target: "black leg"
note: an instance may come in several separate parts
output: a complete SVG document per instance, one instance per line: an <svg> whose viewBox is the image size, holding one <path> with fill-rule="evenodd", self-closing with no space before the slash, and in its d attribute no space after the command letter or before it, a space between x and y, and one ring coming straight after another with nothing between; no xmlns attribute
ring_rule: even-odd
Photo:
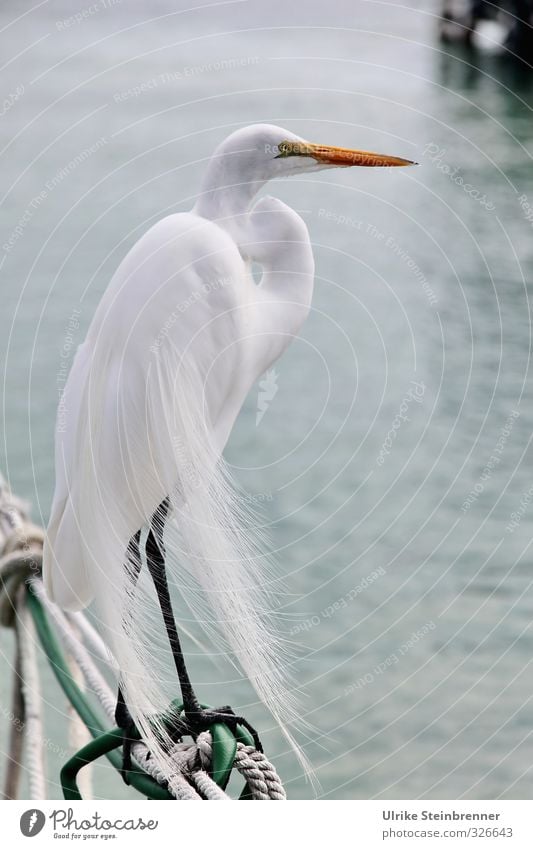
<svg viewBox="0 0 533 849"><path fill-rule="evenodd" d="M166 574L165 561L165 551L163 541L163 532L164 524L168 511L169 503L167 498L162 503L153 516L146 543L147 565L155 587L181 688L184 709L186 714L192 714L202 711L191 683L185 663L180 641L175 622Z"/></svg>
<svg viewBox="0 0 533 849"><path fill-rule="evenodd" d="M138 738L133 736L136 729L133 719L125 702L120 684L118 688L117 703L115 710L115 721L117 726L122 729L123 733L121 777L128 786L130 783L127 778L127 772L131 770L132 766L131 750L133 742Z"/></svg>
<svg viewBox="0 0 533 849"><path fill-rule="evenodd" d="M165 551L163 541L163 530L169 507L169 499L165 498L153 516L146 543L147 564L155 587L180 684L185 718L190 732L193 736L216 722L226 723L235 733L238 724L244 727L252 734L257 751L263 751L257 732L244 717L236 716L229 706L212 710L202 709L194 690L187 670L175 622L165 569Z"/></svg>
<svg viewBox="0 0 533 849"><path fill-rule="evenodd" d="M140 544L140 537L141 531L139 530L134 535L129 542L126 554L126 562L125 567L132 580L132 585L131 590L133 594L141 569Z"/></svg>

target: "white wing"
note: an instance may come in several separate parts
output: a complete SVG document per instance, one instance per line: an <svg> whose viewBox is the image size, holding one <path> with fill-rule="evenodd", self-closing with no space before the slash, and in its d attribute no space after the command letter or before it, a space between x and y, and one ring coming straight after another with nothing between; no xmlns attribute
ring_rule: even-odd
<svg viewBox="0 0 533 849"><path fill-rule="evenodd" d="M129 538L148 520L160 502L179 481L179 469L172 469L179 436L165 430L171 410L187 402L184 363L194 363L196 378L202 384L204 411L214 448L221 451L255 374L250 356L243 357L242 349L252 329L253 311L249 300L254 295L245 267L235 245L219 227L193 215L174 215L162 220L139 241L122 262L101 301L83 345L77 351L59 410L56 431L56 489L52 507L45 560L45 580L49 594L63 607L75 610L87 605L94 595L94 578L95 521L99 513L124 554ZM174 380L161 396L160 381ZM82 504L92 503L90 522ZM184 466L189 466L192 458L182 457ZM176 476L170 481L164 471Z"/></svg>
<svg viewBox="0 0 533 849"><path fill-rule="evenodd" d="M57 484L44 559L44 576L49 595L62 606L74 610L96 599L103 635L119 665L125 697L133 717L162 769L170 770L168 732L162 727L154 728L153 717L168 707L164 684L169 674L152 644L162 623L152 590L141 581L133 591L131 570L125 568L126 549L133 534L147 523L166 495L171 499L171 514L166 531L167 565L170 581L179 574L189 603L208 631L219 630L260 696L284 729L283 719L298 719L294 704L284 682L283 651L270 620L271 602L266 595L265 561L256 546L252 519L233 487L219 456L248 390L275 350L271 336L256 332L269 306L255 287L235 242L218 226L192 214L166 217L143 237L122 262L100 304L66 386L64 428L57 441ZM288 344L284 333L279 344Z"/></svg>

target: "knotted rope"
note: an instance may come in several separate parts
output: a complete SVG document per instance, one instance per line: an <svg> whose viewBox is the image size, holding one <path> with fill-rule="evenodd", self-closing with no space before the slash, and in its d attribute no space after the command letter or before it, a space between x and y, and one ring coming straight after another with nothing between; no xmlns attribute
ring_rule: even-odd
<svg viewBox="0 0 533 849"><path fill-rule="evenodd" d="M75 669L75 677L81 676L88 692L96 698L109 721L114 723L116 699L107 680L93 658L104 661L114 673L117 667L99 635L84 614L66 614L47 598L40 576L42 561L43 530L30 521L26 504L12 494L0 474L0 624L16 629L18 668L22 701L19 712L23 717L20 731L26 735L30 799L46 798L43 731L41 709L42 704L36 652L37 636L32 618L25 602L28 583L51 621ZM173 797L180 800L231 800L210 775L213 758L211 733L205 730L194 741L177 743L171 750L173 773L165 775L155 764L146 745L142 741L133 745L132 754L139 766L160 784L166 786ZM259 800L284 800L286 795L275 769L262 752L238 742L234 766L246 781L252 798ZM4 795L13 797L18 782L20 739L13 735Z"/></svg>
<svg viewBox="0 0 533 849"><path fill-rule="evenodd" d="M14 627L17 590L30 577L40 574L42 566L42 550L44 538L44 531L29 520L28 505L10 492L0 473L0 624L6 627Z"/></svg>
<svg viewBox="0 0 533 849"><path fill-rule="evenodd" d="M246 746L238 741L234 764L237 770L247 782L253 798L259 800L286 800L286 794L280 779L274 767L267 759L264 753L258 751L252 746ZM210 732L204 732L198 736L196 743L201 762L205 769L209 769L212 761L212 742Z"/></svg>

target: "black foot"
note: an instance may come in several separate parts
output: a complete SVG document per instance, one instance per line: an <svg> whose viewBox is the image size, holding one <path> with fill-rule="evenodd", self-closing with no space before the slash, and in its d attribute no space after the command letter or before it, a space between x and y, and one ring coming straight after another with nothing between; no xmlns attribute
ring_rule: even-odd
<svg viewBox="0 0 533 849"><path fill-rule="evenodd" d="M227 725L231 731L235 734L239 725L248 730L254 740L254 744L257 751L262 752L263 748L257 732L244 717L236 715L230 706L222 706L224 707L206 710L201 709L193 711L185 712L185 719L190 735L195 736L202 731L207 730L212 724L219 723L223 723Z"/></svg>
<svg viewBox="0 0 533 849"><path fill-rule="evenodd" d="M127 777L127 773L132 770L132 762L131 751L133 743L138 741L138 735L134 736L136 733L136 727L132 722L129 727L123 728L122 763L120 773L125 784L129 785L130 783Z"/></svg>
<svg viewBox="0 0 533 849"><path fill-rule="evenodd" d="M139 735L131 715L123 697L121 689L119 688L116 708L115 711L115 719L117 726L123 731L122 758L122 765L120 771L123 780L126 785L130 784L127 778L127 774L132 768L131 748L133 744L139 740Z"/></svg>

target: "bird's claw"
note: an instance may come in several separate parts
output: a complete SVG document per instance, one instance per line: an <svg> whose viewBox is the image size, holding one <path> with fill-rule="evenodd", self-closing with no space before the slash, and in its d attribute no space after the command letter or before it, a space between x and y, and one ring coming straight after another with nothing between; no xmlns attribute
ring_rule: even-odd
<svg viewBox="0 0 533 849"><path fill-rule="evenodd" d="M199 709L191 711L184 711L181 716L175 715L167 719L166 726L170 738L173 743L179 742L185 736L189 735L195 738L203 731L207 730L216 723L224 723L235 736L237 732L237 726L241 726L249 732L253 739L256 750L262 752L263 748L258 734L254 727L242 716L236 715L231 706L227 705L218 708L210 709ZM120 772L122 778L126 785L130 784L127 775L132 768L132 747L139 739L139 734L127 708L119 711L118 717L123 736L122 751L122 761ZM149 758L151 753L147 752Z"/></svg>
<svg viewBox="0 0 533 849"><path fill-rule="evenodd" d="M235 734L239 725L246 729L252 737L257 751L262 752L263 748L258 734L254 727L243 717L236 714L230 706L223 706L223 707L211 709L202 709L191 712L185 712L184 716L190 733L193 737L197 736L200 732L206 730L212 725L218 723L224 723Z"/></svg>
<svg viewBox="0 0 533 849"><path fill-rule="evenodd" d="M123 735L122 752L122 762L120 770L120 774L125 784L129 785L130 783L127 777L127 773L132 770L132 759L131 750L134 743L138 741L138 736L136 736L136 727L133 722L122 728Z"/></svg>

